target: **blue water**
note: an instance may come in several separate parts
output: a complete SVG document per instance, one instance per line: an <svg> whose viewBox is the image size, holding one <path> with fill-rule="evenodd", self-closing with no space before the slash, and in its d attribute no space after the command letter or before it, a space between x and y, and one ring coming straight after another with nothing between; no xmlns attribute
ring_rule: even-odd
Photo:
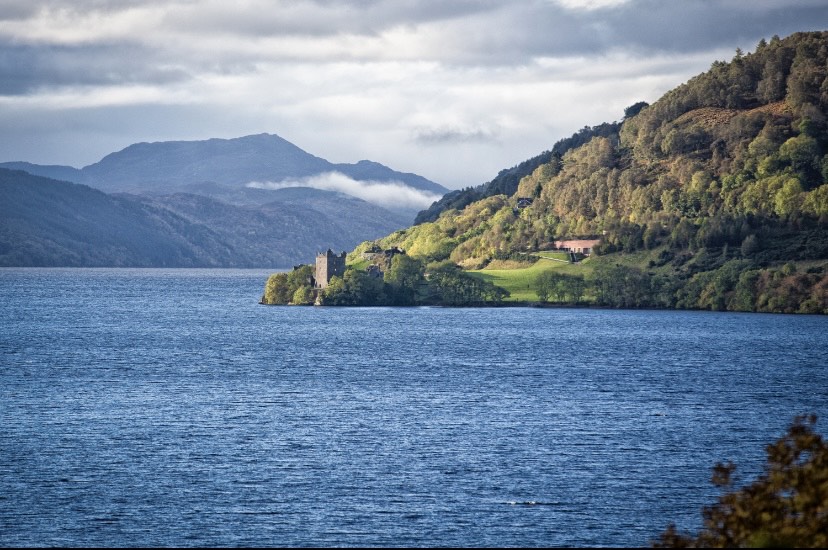
<svg viewBox="0 0 828 550"><path fill-rule="evenodd" d="M266 271L0 269L0 546L357 546L644 546L671 522L695 531L701 524L700 508L718 495L708 481L715 462L733 460L746 481L760 472L765 444L782 435L796 413L816 412L822 434L828 421L828 317L676 312L547 309L337 308L266 307L257 304L267 275Z"/></svg>

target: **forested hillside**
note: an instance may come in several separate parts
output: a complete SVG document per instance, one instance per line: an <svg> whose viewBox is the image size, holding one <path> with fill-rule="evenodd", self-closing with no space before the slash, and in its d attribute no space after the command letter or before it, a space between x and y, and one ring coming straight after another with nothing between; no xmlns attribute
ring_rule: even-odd
<svg viewBox="0 0 828 550"><path fill-rule="evenodd" d="M502 170L494 179L478 186L448 192L442 198L435 202L427 209L419 212L415 220L415 224L423 223L436 220L442 212L449 210L459 210L476 201L492 196L501 194L510 195L514 194L521 179L530 174L539 166L549 163L559 163L563 154L572 149L586 143L594 137L599 136L612 136L617 134L620 123L604 123L593 127L586 126L568 138L562 139L555 143L551 149L520 163L512 168ZM639 109L647 104L643 102L627 109L628 113Z"/></svg>
<svg viewBox="0 0 828 550"><path fill-rule="evenodd" d="M404 218L353 197L327 191L297 188L268 192L272 202L261 206L230 205L207 197L183 193L159 196L109 195L87 186L32 175L26 172L0 169L0 266L148 267L289 267L329 246L348 248L363 240L366 234L381 235L404 225Z"/></svg>
<svg viewBox="0 0 828 550"><path fill-rule="evenodd" d="M671 307L771 311L828 312L828 65L828 32L811 32L760 42L754 53L737 52L730 62L715 61L709 70L670 91L652 105L633 105L621 125L542 163L520 180L515 192L498 193L441 213L437 219L393 234L377 243L383 247L398 246L423 262L449 260L468 269L485 268L494 260L529 260L527 253L548 249L559 238L601 238L594 257L585 263L584 273L593 284L588 294L593 303L629 307ZM533 198L530 206L517 197Z"/></svg>

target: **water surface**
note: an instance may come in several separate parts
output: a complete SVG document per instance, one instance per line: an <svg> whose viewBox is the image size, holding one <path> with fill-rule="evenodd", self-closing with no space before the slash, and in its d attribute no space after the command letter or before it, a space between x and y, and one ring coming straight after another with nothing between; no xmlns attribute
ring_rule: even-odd
<svg viewBox="0 0 828 550"><path fill-rule="evenodd" d="M734 460L747 480L759 473L765 444L782 435L796 413L816 412L822 434L828 421L828 317L720 313L549 309L349 308L266 307L257 304L268 272L215 270L2 269L0 283L0 545L7 546L357 546L642 546L673 521L686 530L700 527L700 506L714 502L709 470L717 461Z"/></svg>

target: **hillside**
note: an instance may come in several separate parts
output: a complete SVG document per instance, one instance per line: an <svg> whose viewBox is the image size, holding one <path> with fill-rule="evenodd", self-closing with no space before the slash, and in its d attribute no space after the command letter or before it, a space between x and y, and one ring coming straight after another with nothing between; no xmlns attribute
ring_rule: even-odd
<svg viewBox="0 0 828 550"><path fill-rule="evenodd" d="M378 236L405 225L404 218L352 197L321 190L289 190L270 192L271 203L260 206L236 206L193 194L153 196L120 194L109 195L87 186L38 177L25 172L0 169L0 266L62 266L85 267L102 266L183 267L289 267L327 247L350 248L370 234ZM351 216L341 216L342 211L350 212Z"/></svg>
<svg viewBox="0 0 828 550"><path fill-rule="evenodd" d="M659 307L828 313L828 32L812 32L760 42L754 53L737 52L731 62L714 62L710 70L673 89L652 105L636 104L616 131L597 136L540 165L520 180L514 193L494 194L459 208L442 211L437 219L359 246L351 258L372 246L402 248L427 271L429 263L447 261L478 273L474 276L492 282L486 271L510 263L523 268L538 261L537 252L551 248L556 239L600 237L597 254L554 283L571 284L580 275L589 286L577 293L547 293L544 301L590 303L620 307ZM543 271L556 271L556 262L549 262ZM531 204L517 202L518 197L531 198Z"/></svg>
<svg viewBox="0 0 828 550"><path fill-rule="evenodd" d="M566 152L587 142L597 136L612 136L617 134L620 124L616 123L604 123L593 127L586 126L568 138L562 139L555 143L551 149L524 161L515 166L508 169L501 170L496 177L486 183L473 187L451 191L447 193L428 208L419 212L415 219L415 224L423 223L436 220L442 213L448 210L459 210L476 201L499 194L511 195L515 193L521 179L529 175L541 165L554 162L559 163L562 156ZM629 109L640 108L643 104L639 104Z"/></svg>
<svg viewBox="0 0 828 550"><path fill-rule="evenodd" d="M44 166L20 162L0 163L1 168L24 170L32 174L88 185L109 193L118 192L149 194L196 193L235 204L260 204L274 200L265 189L249 189L249 184L279 184L286 181L290 186L302 185L302 179L336 172L357 181L398 182L421 193L425 200L446 193L446 188L419 175L395 171L381 164L365 160L352 164L335 164L307 152L277 135L260 134L231 139L213 139L198 141L175 141L133 144L120 151L111 153L98 162L80 169L64 166ZM412 218L417 209L407 204L391 205L390 209L404 213Z"/></svg>

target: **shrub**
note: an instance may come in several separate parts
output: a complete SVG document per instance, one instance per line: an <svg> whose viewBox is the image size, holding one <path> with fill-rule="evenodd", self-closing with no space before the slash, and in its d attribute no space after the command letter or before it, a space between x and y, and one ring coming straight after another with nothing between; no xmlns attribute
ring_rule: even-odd
<svg viewBox="0 0 828 550"><path fill-rule="evenodd" d="M732 463L715 465L712 480L714 485L731 490L721 496L715 505L703 508L704 528L695 536L678 533L674 525L670 525L652 545L659 548L717 547L828 547L828 444L813 429L817 419L814 415L797 418L784 436L767 447L767 461L763 472L755 482L739 490L732 490L732 475L736 468Z"/></svg>

